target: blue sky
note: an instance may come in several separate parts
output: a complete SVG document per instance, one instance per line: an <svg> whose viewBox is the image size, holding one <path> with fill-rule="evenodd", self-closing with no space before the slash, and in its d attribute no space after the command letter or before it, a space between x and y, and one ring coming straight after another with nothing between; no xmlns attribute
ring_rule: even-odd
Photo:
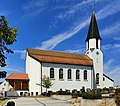
<svg viewBox="0 0 120 106"><path fill-rule="evenodd" d="M113 78L115 81L114 85L120 85L120 61L119 63L120 57L120 0L14 0L14 2L10 0L0 0L0 15L5 15L7 19L9 22L9 26L12 27L17 27L19 28L18 32L17 41L12 45L8 47L14 50L14 54L6 54L7 58L7 67L3 68L0 68L0 70L4 70L7 71L8 75L13 72L20 72L24 73L25 71L25 52L27 48L33 48L59 51L83 54L85 53L85 41L88 31L89 24L92 11L93 3L94 5L94 9L96 16L100 34L102 38L101 44L101 48L104 53L104 73Z"/></svg>

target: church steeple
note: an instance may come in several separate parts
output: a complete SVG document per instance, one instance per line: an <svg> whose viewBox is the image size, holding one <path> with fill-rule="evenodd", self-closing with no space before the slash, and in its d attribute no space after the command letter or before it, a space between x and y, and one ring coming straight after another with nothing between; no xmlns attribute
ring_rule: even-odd
<svg viewBox="0 0 120 106"><path fill-rule="evenodd" d="M92 15L89 28L88 33L86 40L86 41L90 41L88 40L94 38L98 40L98 39L102 40L101 39L99 32L97 23L94 11L93 10Z"/></svg>

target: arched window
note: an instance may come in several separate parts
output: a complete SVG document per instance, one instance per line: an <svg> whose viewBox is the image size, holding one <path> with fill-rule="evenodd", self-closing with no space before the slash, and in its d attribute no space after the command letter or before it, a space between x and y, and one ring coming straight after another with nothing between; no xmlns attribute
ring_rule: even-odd
<svg viewBox="0 0 120 106"><path fill-rule="evenodd" d="M72 70L70 69L68 69L68 79L71 79L72 73L71 74Z"/></svg>
<svg viewBox="0 0 120 106"><path fill-rule="evenodd" d="M50 78L54 78L54 68L50 68Z"/></svg>
<svg viewBox="0 0 120 106"><path fill-rule="evenodd" d="M59 79L63 79L63 69L61 67L59 70Z"/></svg>
<svg viewBox="0 0 120 106"><path fill-rule="evenodd" d="M77 69L76 72L76 79L79 80L80 78L80 70Z"/></svg>
<svg viewBox="0 0 120 106"><path fill-rule="evenodd" d="M105 81L105 78L103 76L103 81Z"/></svg>
<svg viewBox="0 0 120 106"><path fill-rule="evenodd" d="M97 73L96 76L96 84L99 84L99 73Z"/></svg>
<svg viewBox="0 0 120 106"><path fill-rule="evenodd" d="M84 80L87 80L87 70L84 70Z"/></svg>

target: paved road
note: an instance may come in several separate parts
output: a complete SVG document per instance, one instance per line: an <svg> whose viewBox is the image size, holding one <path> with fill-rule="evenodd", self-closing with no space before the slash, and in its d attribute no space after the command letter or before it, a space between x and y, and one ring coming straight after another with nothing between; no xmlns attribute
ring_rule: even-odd
<svg viewBox="0 0 120 106"><path fill-rule="evenodd" d="M50 98L30 98L20 97L22 98L12 99L8 100L10 101L14 101L15 102L15 106L69 106L72 104L67 101L58 100Z"/></svg>

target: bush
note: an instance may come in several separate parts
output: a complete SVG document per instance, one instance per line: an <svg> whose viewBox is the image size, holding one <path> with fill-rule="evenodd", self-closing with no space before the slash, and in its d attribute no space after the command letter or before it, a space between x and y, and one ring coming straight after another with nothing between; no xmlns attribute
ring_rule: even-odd
<svg viewBox="0 0 120 106"><path fill-rule="evenodd" d="M102 99L102 95L100 94L82 94L83 99Z"/></svg>
<svg viewBox="0 0 120 106"><path fill-rule="evenodd" d="M40 95L45 96L47 96L47 94L48 93L44 92Z"/></svg>
<svg viewBox="0 0 120 106"><path fill-rule="evenodd" d="M117 88L115 91L116 94L120 94L120 88Z"/></svg>
<svg viewBox="0 0 120 106"><path fill-rule="evenodd" d="M70 92L62 91L58 91L54 94L61 95L70 95L71 93Z"/></svg>
<svg viewBox="0 0 120 106"><path fill-rule="evenodd" d="M79 96L77 97L82 97L84 95L80 93L76 94Z"/></svg>
<svg viewBox="0 0 120 106"><path fill-rule="evenodd" d="M116 105L119 106L120 106L120 94L118 95L117 95L114 97Z"/></svg>

